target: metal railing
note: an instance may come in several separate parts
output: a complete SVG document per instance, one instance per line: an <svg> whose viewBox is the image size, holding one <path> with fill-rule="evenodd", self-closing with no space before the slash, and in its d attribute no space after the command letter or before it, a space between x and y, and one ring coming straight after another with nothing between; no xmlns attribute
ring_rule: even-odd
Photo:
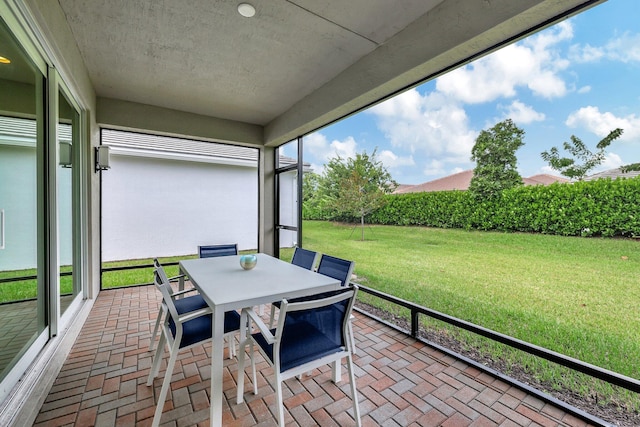
<svg viewBox="0 0 640 427"><path fill-rule="evenodd" d="M563 408L567 411L584 420L597 425L611 425L596 417L516 380L500 373L486 366L420 337L420 314L474 333L560 365L636 393L640 393L640 381L587 363L579 360L471 323L436 311L370 288L359 285L360 291L400 306L410 311L410 330L408 331L363 309L356 307L354 309L395 329L408 334L415 339L438 349L479 369L494 375L546 401L550 402Z"/></svg>
<svg viewBox="0 0 640 427"><path fill-rule="evenodd" d="M146 264L126 266L108 267L102 267L100 271L101 273L101 290L106 289L116 289L114 288L102 288L102 274L107 273L128 270L143 269L150 268L154 268L154 264L152 263L150 264ZM132 286L141 286L154 284L151 282L147 283L137 283L129 285L119 286L117 288L124 288ZM172 266L176 266L180 264L176 261L172 262L162 262L163 267Z"/></svg>
<svg viewBox="0 0 640 427"><path fill-rule="evenodd" d="M567 356L503 334L445 314L429 309L376 290L359 285L361 291L409 309L411 313L411 329L409 333L413 338L418 338L419 324L419 315L422 314L488 338L561 365L640 394L640 381L581 361Z"/></svg>

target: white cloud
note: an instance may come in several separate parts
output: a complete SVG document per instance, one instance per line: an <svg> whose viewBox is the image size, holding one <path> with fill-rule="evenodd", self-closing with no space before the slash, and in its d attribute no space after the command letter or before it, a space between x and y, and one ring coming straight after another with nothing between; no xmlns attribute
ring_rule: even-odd
<svg viewBox="0 0 640 427"><path fill-rule="evenodd" d="M566 21L516 44L509 45L487 56L438 78L436 82L437 90L451 97L470 104L489 102L502 97L509 98L515 96L517 87L528 87L535 95L547 98L563 97L567 91L566 83L557 73L569 67L569 61L561 57L555 47L560 42L571 38L573 34L571 23Z"/></svg>
<svg viewBox="0 0 640 427"><path fill-rule="evenodd" d="M423 170L424 175L429 176L439 175L443 175L446 173L445 164L444 162L435 159L428 162L425 166Z"/></svg>
<svg viewBox="0 0 640 427"><path fill-rule="evenodd" d="M537 112L533 107L526 105L520 101L516 100L506 107L498 106L505 111L503 118L511 118L515 123L520 124L527 124L538 121L543 121L545 118L545 114Z"/></svg>
<svg viewBox="0 0 640 427"><path fill-rule="evenodd" d="M537 173L534 173L534 175L539 173L540 174L547 174L551 175L558 176L560 175L558 171L552 168L548 165L541 167Z"/></svg>
<svg viewBox="0 0 640 427"><path fill-rule="evenodd" d="M583 45L576 44L571 46L569 50L569 56L571 60L577 62L581 63L594 62L598 61L605 56L605 50L601 47L594 47L589 44Z"/></svg>
<svg viewBox="0 0 640 427"><path fill-rule="evenodd" d="M588 85L587 85L578 89L577 92L580 94L585 94L590 92L592 88Z"/></svg>
<svg viewBox="0 0 640 427"><path fill-rule="evenodd" d="M612 112L600 112L598 107L588 106L580 109L570 114L565 123L568 126L574 128L583 128L602 138L606 136L613 130L617 128L623 129L623 135L617 140L622 141L638 141L640 138L640 118L633 113L625 117L616 117Z"/></svg>
<svg viewBox="0 0 640 427"><path fill-rule="evenodd" d="M400 157L395 154L389 150L383 150L377 153L377 160L381 161L383 165L387 168L395 168L407 166L414 166L415 162L412 156L404 157Z"/></svg>
<svg viewBox="0 0 640 427"><path fill-rule="evenodd" d="M619 37L610 40L603 46L592 46L589 44L581 45L577 44L570 47L570 58L575 61L584 63L591 62L595 62L603 59L625 63L634 62L640 62L640 33L633 34L629 32L625 32Z"/></svg>
<svg viewBox="0 0 640 427"><path fill-rule="evenodd" d="M339 156L343 158L352 158L356 156L357 144L353 137L349 136L342 141L334 140L330 142L327 140L326 136L319 132L315 132L305 137L304 142L305 150L307 150L316 161L325 162L332 158Z"/></svg>
<svg viewBox="0 0 640 427"><path fill-rule="evenodd" d="M606 153L605 159L597 169L597 170L590 172L590 174L595 173L606 170L617 168L625 165L620 156L614 153Z"/></svg>
<svg viewBox="0 0 640 427"><path fill-rule="evenodd" d="M368 110L377 117L377 125L394 147L414 153L419 153L428 157L449 158L456 161L468 161L473 144L477 133L469 128L468 118L464 110L453 100L437 92L423 96L413 89Z"/></svg>
<svg viewBox="0 0 640 427"><path fill-rule="evenodd" d="M606 50L609 58L625 63L632 62L640 62L640 34L633 34L626 32L620 37L610 41L607 45Z"/></svg>

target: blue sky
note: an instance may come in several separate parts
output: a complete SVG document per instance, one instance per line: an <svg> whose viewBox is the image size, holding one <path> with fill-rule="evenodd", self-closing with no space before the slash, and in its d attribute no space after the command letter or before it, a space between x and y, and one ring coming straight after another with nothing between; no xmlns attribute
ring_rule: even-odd
<svg viewBox="0 0 640 427"><path fill-rule="evenodd" d="M470 153L478 133L509 117L525 131L524 146L516 152L519 172L524 177L542 173L556 174L540 157L541 152L569 140L571 135L577 136L593 151L597 142L618 126L624 130L623 136L608 147L606 160L595 172L640 161L640 2L636 0L610 0L605 3L438 78L415 88L360 113L305 137L304 158L319 174L330 157L349 157L363 151L370 153L377 148L378 157L396 181L402 184L417 184L476 167L470 160Z"/></svg>

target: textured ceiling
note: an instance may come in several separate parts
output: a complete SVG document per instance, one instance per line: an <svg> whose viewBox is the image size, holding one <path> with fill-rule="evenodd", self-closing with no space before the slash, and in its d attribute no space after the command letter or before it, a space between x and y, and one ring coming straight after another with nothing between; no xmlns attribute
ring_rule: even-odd
<svg viewBox="0 0 640 427"><path fill-rule="evenodd" d="M146 0L59 0L83 56L98 96L121 99L250 123L265 125L296 102L321 86L433 7L439 0L406 0L397 3L387 0L352 0L339 2L339 8L333 0L300 0L294 1L274 0L255 2L257 13L253 18L244 18L237 11L238 1L191 0L187 2Z"/></svg>
<svg viewBox="0 0 640 427"><path fill-rule="evenodd" d="M276 145L329 123L498 46L603 0L269 0L253 1L257 14L252 18L242 17L237 11L238 0L58 0L81 53L98 97L126 101L233 121L239 124L260 126L263 131L263 143Z"/></svg>

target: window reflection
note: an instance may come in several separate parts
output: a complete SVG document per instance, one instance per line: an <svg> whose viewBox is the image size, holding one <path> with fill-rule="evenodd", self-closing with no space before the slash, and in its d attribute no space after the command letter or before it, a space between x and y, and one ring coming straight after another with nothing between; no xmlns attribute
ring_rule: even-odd
<svg viewBox="0 0 640 427"><path fill-rule="evenodd" d="M37 238L44 235L43 194L44 145L43 130L43 100L44 76L32 63L9 31L4 22L0 20L0 56L7 58L0 63L0 136L0 266L0 381L4 381L21 357L45 328L46 310L43 274L44 269L42 239Z"/></svg>
<svg viewBox="0 0 640 427"><path fill-rule="evenodd" d="M78 124L78 114L67 99L63 91L60 91L59 102L58 147L58 230L60 269L59 275L60 299L60 314L63 314L80 291L79 281L74 279L73 260L74 236L73 181L75 159L73 142Z"/></svg>

